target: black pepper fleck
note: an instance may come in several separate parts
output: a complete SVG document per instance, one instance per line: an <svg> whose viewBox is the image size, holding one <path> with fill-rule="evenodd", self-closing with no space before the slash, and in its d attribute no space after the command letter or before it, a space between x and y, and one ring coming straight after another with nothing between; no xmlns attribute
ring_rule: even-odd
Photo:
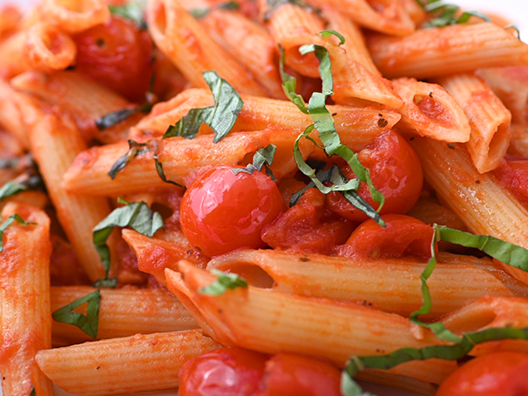
<svg viewBox="0 0 528 396"><path fill-rule="evenodd" d="M453 144L449 144L447 145L449 149L455 149L455 146Z"/></svg>
<svg viewBox="0 0 528 396"><path fill-rule="evenodd" d="M382 118L381 117L378 121L378 126L381 128L386 127L388 125L388 121L386 119Z"/></svg>
<svg viewBox="0 0 528 396"><path fill-rule="evenodd" d="M300 256L299 261L303 262L307 262L311 260L310 259L306 257L301 257Z"/></svg>
<svg viewBox="0 0 528 396"><path fill-rule="evenodd" d="M476 183L479 184L480 184L480 180L476 180Z"/></svg>

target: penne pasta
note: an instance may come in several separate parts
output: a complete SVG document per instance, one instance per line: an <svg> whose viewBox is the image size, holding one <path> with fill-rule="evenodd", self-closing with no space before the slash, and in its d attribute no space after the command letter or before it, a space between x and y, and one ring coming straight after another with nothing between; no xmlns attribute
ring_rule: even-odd
<svg viewBox="0 0 528 396"><path fill-rule="evenodd" d="M515 124L511 126L511 140L507 150L509 154L517 156L524 158L528 158L528 133L527 131L528 127L525 125L515 125Z"/></svg>
<svg viewBox="0 0 528 396"><path fill-rule="evenodd" d="M106 22L110 17L110 12L105 0L44 0L41 6L40 11L44 18L59 26L67 32L73 34L81 32L95 26Z"/></svg>

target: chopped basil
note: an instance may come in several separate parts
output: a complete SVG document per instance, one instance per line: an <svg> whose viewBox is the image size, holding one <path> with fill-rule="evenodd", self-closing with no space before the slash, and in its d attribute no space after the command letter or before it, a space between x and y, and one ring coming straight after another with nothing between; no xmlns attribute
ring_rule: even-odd
<svg viewBox="0 0 528 396"><path fill-rule="evenodd" d="M271 17L271 16L281 5L286 4L291 4L300 7L304 8L309 9L318 14L322 11L318 9L307 3L303 0L266 0L266 9L264 13L263 19L266 23Z"/></svg>
<svg viewBox="0 0 528 396"><path fill-rule="evenodd" d="M150 150L145 143L139 143L133 140L128 140L129 147L129 151L124 155L116 161L108 173L112 180L117 176L117 174L127 166L133 158Z"/></svg>
<svg viewBox="0 0 528 396"><path fill-rule="evenodd" d="M240 6L238 2L234 1L228 1L230 2L223 3L211 8L194 8L189 10L189 12L194 18L199 19L204 17L210 13L213 9L218 9L235 10L240 8Z"/></svg>
<svg viewBox="0 0 528 396"><path fill-rule="evenodd" d="M117 277L115 278L111 278L105 277L107 278L99 279L94 283L93 282L92 287L99 288L109 288L113 289L116 288L117 284Z"/></svg>
<svg viewBox="0 0 528 396"><path fill-rule="evenodd" d="M504 27L505 30L511 29L513 29L515 30L517 34L517 37L520 41L521 39L521 35L520 30L517 25L513 24L510 24Z"/></svg>
<svg viewBox="0 0 528 396"><path fill-rule="evenodd" d="M131 116L141 111L139 107L134 107L132 108L128 108L119 110L105 115L101 117L95 121L96 127L101 131L114 126L129 118Z"/></svg>
<svg viewBox="0 0 528 396"><path fill-rule="evenodd" d="M167 178L164 171L162 162L159 160L158 153L158 148L157 143L158 142L154 141L150 143L152 143L156 142L156 146L153 154L153 158L155 162L156 172L157 170L158 175L161 179L163 181L166 183L185 189L183 185L170 180Z"/></svg>
<svg viewBox="0 0 528 396"><path fill-rule="evenodd" d="M221 271L213 269L210 273L217 275L217 280L212 284L202 288L197 291L201 294L216 296L219 296L223 294L228 290L233 290L239 288L248 288L248 283L243 279L236 274L229 273L225 273Z"/></svg>
<svg viewBox="0 0 528 396"><path fill-rule="evenodd" d="M326 99L333 94L333 76L331 70L331 61L327 49L318 45L306 45L300 48L301 55L314 52L319 61L319 72L323 83L322 92L314 92L306 107L304 101L295 92L295 79L284 72L283 66L285 59L283 51L281 58L281 76L283 80L283 87L286 94L300 110L310 115L314 124L308 127L297 139L294 145L294 158L300 171L311 179L315 186L326 195L332 191L340 191L350 203L383 226L385 224L378 213L384 205L384 197L374 186L371 179L369 170L363 166L359 160L358 155L349 148L341 143L340 137L336 130L333 118L326 106ZM312 141L310 134L316 128L325 151L328 156L338 155L346 161L359 180L355 179L349 181L344 178L340 184L335 184L330 188L326 187L316 176L316 170L310 167L303 158L299 148L299 142L301 138L306 138ZM357 193L360 181L367 183L371 195L374 201L380 204L377 212L365 200L361 199ZM342 44L345 40L340 34L334 31L325 31L321 33L323 37L334 35L339 38Z"/></svg>
<svg viewBox="0 0 528 396"><path fill-rule="evenodd" d="M36 391L34 386L32 386L32 389L29 395L30 396L36 396Z"/></svg>
<svg viewBox="0 0 528 396"><path fill-rule="evenodd" d="M261 171L263 167L264 167L267 174L273 181L277 181L273 173L269 167L273 163L276 150L277 146L271 144L266 147L259 149L255 154L253 158L253 163L248 165L244 168L232 168L232 170L236 175L241 172L251 174L255 171Z"/></svg>
<svg viewBox="0 0 528 396"><path fill-rule="evenodd" d="M19 162L19 159L16 157L8 159L0 159L0 169L7 169L12 168L10 169L15 169Z"/></svg>
<svg viewBox="0 0 528 396"><path fill-rule="evenodd" d="M164 227L163 219L159 213L153 212L145 202L139 202L137 203L131 203L125 206L117 208L98 224L93 228L93 242L101 258L105 272L105 279L108 279L108 275L110 268L110 251L106 241L115 227L130 227L145 236L151 237L160 229Z"/></svg>
<svg viewBox="0 0 528 396"><path fill-rule="evenodd" d="M234 125L243 106L243 102L238 94L235 90L226 80L222 78L214 71L207 71L202 74L213 95L215 104L209 108L192 109L173 126L170 126L164 135L162 139L178 136L188 139L193 139L198 134L200 126L204 123L211 127L214 132L214 142L217 143L225 137L231 130Z"/></svg>
<svg viewBox="0 0 528 396"><path fill-rule="evenodd" d="M123 5L116 6L112 5L109 5L109 9L112 14L123 17L132 21L136 24L138 28L146 30L147 28L147 24L145 20L146 0L132 0Z"/></svg>
<svg viewBox="0 0 528 396"><path fill-rule="evenodd" d="M285 72L284 68L285 62L285 52L283 48L279 45L279 49L281 53L280 68L280 73L282 81L282 86L285 94L289 100L299 108L303 113L308 114L308 110L302 96L296 93L296 80L297 79Z"/></svg>
<svg viewBox="0 0 528 396"><path fill-rule="evenodd" d="M422 348L402 348L390 354L382 356L368 356L364 357L352 356L347 363L346 367L342 374L341 389L343 395L350 396L363 395L359 386L353 379L356 374L366 368L387 370L404 363L411 361L424 360L436 358L453 361L460 359L469 353L474 346L485 342L509 339L519 339L524 340L528 339L528 328L519 329L515 328L506 327L504 328L493 328L484 330L477 332L467 333L462 336L459 341L451 345L435 345Z"/></svg>
<svg viewBox="0 0 528 396"><path fill-rule="evenodd" d="M478 11L473 10L465 11L459 17L460 7L453 4L444 3L442 0L425 0L425 3L420 0L416 0L419 5L427 12L432 14L433 17L424 24L424 27L441 27L458 24L467 23L470 19L473 16L489 22L491 21L488 16Z"/></svg>
<svg viewBox="0 0 528 396"><path fill-rule="evenodd" d="M16 181L10 181L8 182L0 188L0 202L7 198L18 194L25 191L45 191L45 186L43 181L40 175L34 175L18 182Z"/></svg>
<svg viewBox="0 0 528 396"><path fill-rule="evenodd" d="M97 338L99 319L99 313L101 296L99 288L97 290L59 309L52 313L52 318L57 322L70 324L76 326L85 333L93 338ZM88 304L87 311L87 315L76 312L73 310L86 303Z"/></svg>
<svg viewBox="0 0 528 396"><path fill-rule="evenodd" d="M5 220L0 226L0 252L3 252L3 232L15 221L22 225L26 226L27 225L33 225L37 223L32 223L24 221L22 217L19 215L15 213Z"/></svg>

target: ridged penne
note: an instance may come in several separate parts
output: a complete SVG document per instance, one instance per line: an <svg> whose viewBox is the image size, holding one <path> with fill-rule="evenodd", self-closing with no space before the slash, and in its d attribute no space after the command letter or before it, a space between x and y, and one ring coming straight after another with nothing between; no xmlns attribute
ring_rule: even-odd
<svg viewBox="0 0 528 396"><path fill-rule="evenodd" d="M97 25L105 23L110 17L110 12L105 0L43 0L40 10L44 18L61 27L62 30L72 34L81 32Z"/></svg>
<svg viewBox="0 0 528 396"><path fill-rule="evenodd" d="M158 333L147 335L138 334L131 337L95 341L66 347L41 351L35 359L44 373L59 387L69 393L79 395L109 395L147 391L175 390L179 384L178 374L184 363L195 357L221 346L208 337L203 336L200 329L182 332L166 333Z"/></svg>
<svg viewBox="0 0 528 396"><path fill-rule="evenodd" d="M459 74L439 79L438 81L458 102L464 110L469 122L471 129L470 139L467 143L467 147L476 168L482 174L498 167L505 155L510 141L510 134L511 114L493 92L489 86L473 74Z"/></svg>
<svg viewBox="0 0 528 396"><path fill-rule="evenodd" d="M23 204L13 203L7 205L2 212L3 221L16 213L31 225L22 225L15 222L7 228L3 235L5 241L0 257L0 368L2 375L2 391L5 396L30 395L33 386L38 395L51 396L53 392L51 381L42 373L35 361L37 351L51 348L51 324L49 284L49 261L51 250L49 239L50 220L42 210Z"/></svg>

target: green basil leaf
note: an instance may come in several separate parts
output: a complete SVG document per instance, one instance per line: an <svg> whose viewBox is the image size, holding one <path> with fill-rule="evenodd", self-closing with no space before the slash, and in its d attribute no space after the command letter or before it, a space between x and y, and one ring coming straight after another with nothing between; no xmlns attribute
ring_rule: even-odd
<svg viewBox="0 0 528 396"><path fill-rule="evenodd" d="M216 103L212 107L197 109L191 109L188 114L180 119L174 126L170 126L164 135L162 139L178 136L188 139L192 139L198 134L200 126L204 123L211 127L214 132L214 142L216 143L223 139L232 129L243 106L243 101L235 90L227 81L222 78L214 71L208 71L203 73L204 78L210 88Z"/></svg>
<svg viewBox="0 0 528 396"><path fill-rule="evenodd" d="M236 10L240 8L240 4L238 2L234 1L228 1L230 2L223 3L211 8L193 8L189 10L189 12L194 18L199 19L204 17L207 15L214 9Z"/></svg>
<svg viewBox="0 0 528 396"><path fill-rule="evenodd" d="M456 20L456 24L459 24L468 22L471 18L472 17L476 17L481 19L487 22L491 22L491 19L486 15L478 11L474 10L468 10L470 11L466 11Z"/></svg>
<svg viewBox="0 0 528 396"><path fill-rule="evenodd" d="M344 44L345 44L346 41L344 36L338 32L334 30L324 30L320 32L320 35L323 37L328 37L333 36L337 37L340 41L338 45L340 46Z"/></svg>
<svg viewBox="0 0 528 396"><path fill-rule="evenodd" d="M137 156L146 152L149 151L147 144L143 143L139 143L133 140L128 140L129 147L129 151L115 162L108 173L112 180L116 177L118 173L126 167L130 162L133 159Z"/></svg>
<svg viewBox="0 0 528 396"><path fill-rule="evenodd" d="M222 295L228 290L233 290L239 288L248 288L248 283L243 279L236 274L229 273L225 273L221 271L214 269L210 272L218 276L217 280L212 284L200 289L197 291L201 294L216 296Z"/></svg>
<svg viewBox="0 0 528 396"><path fill-rule="evenodd" d="M266 6L263 18L264 22L266 22L270 19L272 14L283 4L291 4L300 7L304 8L309 9L318 14L322 13L320 9L316 8L302 0L266 0Z"/></svg>
<svg viewBox="0 0 528 396"><path fill-rule="evenodd" d="M514 24L510 24L504 27L505 30L511 29L514 29L517 33L517 37L520 41L521 40L521 36L520 29Z"/></svg>
<svg viewBox="0 0 528 396"><path fill-rule="evenodd" d="M99 289L59 309L52 313L52 318L57 322L70 324L77 327L92 338L97 338L99 319L99 314L101 295ZM87 315L75 312L73 310L86 303L88 303Z"/></svg>
<svg viewBox="0 0 528 396"><path fill-rule="evenodd" d="M141 109L137 107L132 108L128 108L119 110L105 115L96 120L95 124L98 130L102 131L120 123L127 119L131 116L141 111Z"/></svg>
<svg viewBox="0 0 528 396"><path fill-rule="evenodd" d="M185 186L176 182L169 180L166 176L164 171L162 162L159 160L157 147L154 153L153 157L158 175L161 179L163 181L166 183L185 189Z"/></svg>
<svg viewBox="0 0 528 396"><path fill-rule="evenodd" d="M193 8L189 10L189 12L195 19L199 19L204 17L209 14L210 10L211 12L210 8Z"/></svg>
<svg viewBox="0 0 528 396"><path fill-rule="evenodd" d="M267 145L267 147L259 149L255 154L253 158L253 163L248 165L244 168L232 168L233 173L236 175L242 172L245 173L251 174L256 171L261 171L264 166L267 174L273 181L277 181L272 171L267 165L272 165L277 147L273 144Z"/></svg>
<svg viewBox="0 0 528 396"><path fill-rule="evenodd" d="M91 287L98 288L109 288L113 289L116 288L117 284L117 277L115 278L106 278L100 279L93 283Z"/></svg>
<svg viewBox="0 0 528 396"><path fill-rule="evenodd" d="M123 5L116 6L112 5L109 5L109 9L112 14L128 19L134 22L138 28L145 30L147 29L147 25L145 20L146 2L145 0L132 0Z"/></svg>
<svg viewBox="0 0 528 396"><path fill-rule="evenodd" d="M160 229L164 227L163 219L160 214L151 210L145 202L130 203L129 205L117 208L98 224L93 228L93 242L101 258L105 272L105 279L107 279L110 268L110 251L106 241L115 227L130 227L145 236L152 237Z"/></svg>
<svg viewBox="0 0 528 396"><path fill-rule="evenodd" d="M341 392L343 396L376 396L368 392L364 392L357 382L356 382L348 375L343 374L341 378Z"/></svg>
<svg viewBox="0 0 528 396"><path fill-rule="evenodd" d="M280 61L280 67L279 67L282 83L283 90L287 98L294 104L299 108L299 110L308 115L308 110L302 96L296 93L296 78L286 73L284 68L285 64L285 52L283 48L279 44L279 49L281 54Z"/></svg>
<svg viewBox="0 0 528 396"><path fill-rule="evenodd" d="M37 223L28 222L24 221L22 217L19 215L15 213L5 220L0 226L0 252L3 252L3 234L6 229L12 224L16 221L20 224L25 226L30 225L34 225Z"/></svg>
<svg viewBox="0 0 528 396"><path fill-rule="evenodd" d="M32 389L29 395L30 396L36 396L36 391L34 386L32 386Z"/></svg>
<svg viewBox="0 0 528 396"><path fill-rule="evenodd" d="M475 345L491 341L495 341L507 339L520 339L524 340L528 339L528 328L519 329L515 328L506 327L504 328L493 328L484 330L477 332L467 333L462 336L459 341L451 345L435 345L422 348L405 348L399 349L390 354L381 356L368 356L364 357L352 356L347 363L346 367L342 374L341 388L344 395L345 386L350 389L350 383L355 383L353 379L357 373L366 368L387 370L409 361L424 360L435 358L454 361L460 359L469 353Z"/></svg>
<svg viewBox="0 0 528 396"><path fill-rule="evenodd" d="M10 181L0 188L0 202L7 198L28 190L28 188L24 185L20 183L17 183L13 181Z"/></svg>

